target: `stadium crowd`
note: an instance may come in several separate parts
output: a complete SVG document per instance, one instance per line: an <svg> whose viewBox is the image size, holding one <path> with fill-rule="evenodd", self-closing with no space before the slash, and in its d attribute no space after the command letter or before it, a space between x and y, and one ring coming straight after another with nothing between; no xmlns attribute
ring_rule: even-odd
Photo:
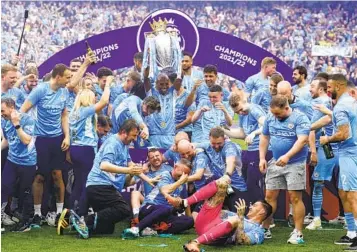
<svg viewBox="0 0 357 252"><path fill-rule="evenodd" d="M133 25L139 25L148 14L158 9L165 8L177 9L189 15L199 27L205 27L234 35L260 46L277 56L292 67L303 64L308 70L309 76L313 76L320 71L331 73L342 73L356 81L357 51L357 7L355 2L326 3L320 2L274 2L262 4L242 2L177 2L173 3L157 2L137 2L133 4L128 2L93 2L80 1L72 2L36 2L4 1L2 5L2 56L2 61L11 62L11 56L17 52L17 40L21 33L24 8L28 9L30 13L26 27L24 46L21 52L21 70L26 62L33 61L39 65L60 50L87 37L107 31ZM311 48L314 44L330 46L352 47L352 57L313 57Z"/></svg>
<svg viewBox="0 0 357 252"><path fill-rule="evenodd" d="M1 65L1 128L2 172L1 209L2 227L9 226L5 231L23 232L38 228L45 223L56 228L59 235L69 229L74 229L84 240L96 235L113 234L116 223L131 218L130 226L121 233L124 239L163 234L179 234L194 227L198 237L184 245L184 251L200 251L200 245L255 245L272 238L273 215L277 211L279 190L287 190L291 204L289 216L294 227L287 241L293 245L304 244L303 229L316 230L322 228L321 217L324 182L336 179L335 187L339 191L340 213L332 222L346 224L347 234L334 242L339 245L348 245L345 250L357 250L357 99L356 74L354 58L320 58L324 62L331 60L331 66L345 71L311 67L311 57L298 42L311 32L307 30L311 22L317 21L324 25L323 11L315 11L314 5L283 6L270 3L266 14L262 8L243 3L241 11L229 3L196 4L183 3L170 6L187 12L198 24L234 34L252 41L272 51L277 45L267 32L273 30L269 23L276 21L275 29L282 22L286 24L301 22L297 27L280 26L287 35L285 43L290 43L293 59L292 83L287 82L276 67L276 60L270 57L262 59L260 71L249 77L241 88L228 89L218 84L218 69L208 61L202 71L194 68L194 60L190 52L182 52L182 74L178 75L172 67L163 68L154 78L149 78L149 69L142 69L143 54L138 52L133 57L134 66L126 71L124 81L116 82L115 71L106 67L99 68L96 74L86 73L88 66L96 61L93 52L88 52L84 61L73 59L68 66L58 63L49 74L40 79L36 63L49 57L47 45L38 43L38 36L28 36L34 48L28 43L23 52L25 56ZM106 24L95 27L95 22L87 22L90 15L81 9L89 3L71 2L67 5L41 3L7 3L14 10L21 10L26 5L58 15L56 19L48 20L49 15L36 15L27 28L29 33L35 28L57 46L64 46L105 30L138 23L145 14L163 4L98 3L106 12L93 8L93 15ZM319 33L319 42L357 45L349 21L346 25L346 32L340 33L337 23L356 18L356 12L343 10L343 5L335 5L325 10L337 19L326 17L330 30L337 37ZM302 197L305 190L307 175L312 179L312 215L307 215ZM8 22L5 31L18 38L16 16L5 11ZM146 163L136 163L129 153L133 149L147 149ZM121 193L124 188L142 182L141 190L132 192L129 204ZM233 139L241 139L247 144L247 151L243 152ZM256 20L248 34L244 35L250 20ZM74 28L83 31L82 37L68 39L81 33L70 31ZM287 59L284 51L276 50L276 54ZM256 36L250 33L255 26L260 29ZM247 26L241 27L240 17L247 21ZM7 56L13 52L8 48L4 52ZM239 123L233 126L235 113ZM77 20L82 20L81 26L76 26ZM300 16L293 21L294 15Z"/></svg>

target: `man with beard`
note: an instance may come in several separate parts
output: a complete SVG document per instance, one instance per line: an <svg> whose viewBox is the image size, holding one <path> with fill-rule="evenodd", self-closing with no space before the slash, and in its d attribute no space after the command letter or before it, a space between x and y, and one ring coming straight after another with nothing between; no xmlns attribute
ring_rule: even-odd
<svg viewBox="0 0 357 252"><path fill-rule="evenodd" d="M155 224L164 222L168 224L158 232L169 234L177 234L187 230L193 227L194 223L193 219L190 215L190 211L186 209L186 215L179 215L166 200L167 197L187 197L186 183L191 169L191 164L187 159L182 159L174 165L174 169L171 171L165 171L161 173L161 178L158 183L145 198L139 213L139 222L137 226L124 230L122 237L125 238L138 238L139 236L156 235L158 234L152 230L150 230Z"/></svg>
<svg viewBox="0 0 357 252"><path fill-rule="evenodd" d="M204 82L201 80L196 81L186 101L186 107L188 107L195 101L197 107L202 100L207 100L209 99L208 95L210 88L217 84L218 76L218 74L216 66L212 65L206 65L203 70L204 74ZM230 94L230 93L227 89L223 88L222 93L223 91L223 101L228 101Z"/></svg>
<svg viewBox="0 0 357 252"><path fill-rule="evenodd" d="M338 146L335 144L331 144L335 155L332 159L327 159L324 153L322 146L319 145L318 139L320 138L322 130L324 130L327 136L331 136L333 132L333 125L330 123L323 128L315 131L311 131L309 137L309 143L311 154L310 163L314 168L311 179L313 180L312 203L314 215L312 222L305 228L311 230L321 229L321 218L320 220L323 197L324 180L330 181L333 174L334 167L338 168L338 158L337 154ZM313 80L310 86L310 92L313 99L311 104L322 104L329 109L332 109L332 102L330 97L326 94L327 88L327 82L323 80ZM311 120L312 124L325 115L318 110L314 110L312 119Z"/></svg>
<svg viewBox="0 0 357 252"><path fill-rule="evenodd" d="M357 250L356 226L357 224L357 177L356 171L357 167L357 102L348 93L347 80L345 76L341 74L334 74L329 77L327 90L331 95L331 99L336 99L337 103L333 109L333 124L336 130L332 136L320 136L320 144L324 145L328 143L339 143L339 148L338 148L340 172L339 177L339 194L343 203L345 212L345 217L348 230L347 235L342 237L336 244L351 244L351 246L345 250Z"/></svg>
<svg viewBox="0 0 357 252"><path fill-rule="evenodd" d="M132 118L123 123L117 134L113 135L108 139L104 143L95 157L93 166L87 178L86 185L86 193L89 205L93 207L95 214L86 216L82 219L72 210L64 209L60 217L57 231L60 236L65 228L72 225L82 238L89 239L89 235L98 234L113 234L116 223L124 219L130 215L130 207L119 192L124 188L125 184L131 177L142 173L142 167L132 162L129 152L129 146L137 137L139 133L139 126Z"/></svg>
<svg viewBox="0 0 357 252"><path fill-rule="evenodd" d="M251 102L254 104L260 105L264 110L267 114L269 111L270 103L273 96L277 95L277 84L285 79L283 77L280 73L275 73L271 75L269 82L269 88L265 88L258 90L256 94L251 98Z"/></svg>
<svg viewBox="0 0 357 252"><path fill-rule="evenodd" d="M186 52L183 52L182 67L183 77L182 84L185 90L189 93L191 92L194 86L195 82L199 81L204 79L202 72L196 70L192 68L193 63L192 54L188 52L184 51Z"/></svg>
<svg viewBox="0 0 357 252"><path fill-rule="evenodd" d="M33 89L37 87L38 83L38 78L39 74L37 68L31 67L32 68L28 68L25 72L25 76L24 78L25 84L19 87L20 89L23 93L26 98L29 95Z"/></svg>
<svg viewBox="0 0 357 252"><path fill-rule="evenodd" d="M270 107L271 113L264 122L263 131L260 137L260 143L259 147L260 159L259 167L261 172L266 174L266 200L273 208L273 214L277 208L277 200L280 190L287 190L293 207L293 213L295 224L295 228L287 242L293 244L304 244L302 232L305 210L304 204L302 200L302 191L306 189L306 180L305 167L308 149L306 145L308 140L308 136L310 131L310 122L306 116L298 111L291 108L286 97L279 95L273 97ZM268 149L270 143L273 154L273 158L268 164L266 160L266 156ZM270 233L269 227L271 222L271 215L264 223L264 228Z"/></svg>
<svg viewBox="0 0 357 252"><path fill-rule="evenodd" d="M172 167L168 165L163 163L163 156L158 148L149 148L147 157L149 162L148 165L148 171L143 173L151 179L159 179L162 172L167 171L171 172ZM136 226L139 222L139 213L141 204L144 200L144 196L148 195L152 191L153 187L147 181L142 181L143 191L133 191L131 194L131 206L133 213L133 218L131 221L131 227Z"/></svg>
<svg viewBox="0 0 357 252"><path fill-rule="evenodd" d="M193 252L201 252L199 248L200 244L215 245L250 245L261 244L264 240L264 230L260 225L267 217L271 215L272 208L265 200L258 201L249 206L249 211L245 218L246 209L246 205L245 201L240 199L236 203L236 213L231 211L223 210L223 203L226 197L227 189L231 182L229 176L226 175L221 178L210 183L186 199L167 197L169 203L178 208L184 208L197 203L205 201L195 221L195 227L196 231L199 236L194 240L192 240L183 246L184 251Z"/></svg>
<svg viewBox="0 0 357 252"><path fill-rule="evenodd" d="M224 132L220 127L212 128L209 134L209 142L201 145L208 157L210 162L208 163L210 164L209 168L212 175L212 179L218 179L225 175L229 176L231 180L231 184L228 188L227 193L229 194L226 198L224 204L230 211L235 211L235 203L239 198L243 199L247 202L251 202L246 183L242 175L241 148L236 144L230 141L225 139Z"/></svg>
<svg viewBox="0 0 357 252"><path fill-rule="evenodd" d="M261 65L261 71L258 73L249 77L246 81L245 84L245 90L244 90L246 94L248 99L254 96L257 91L266 88L268 88L269 84L269 78L272 74L276 72L276 60L270 57L266 57L262 60Z"/></svg>
<svg viewBox="0 0 357 252"><path fill-rule="evenodd" d="M303 66L298 66L294 68L292 77L293 81L295 84L293 87L293 95L294 95L300 99L308 102L312 102L311 101L312 98L309 90L309 86L307 83L307 69Z"/></svg>

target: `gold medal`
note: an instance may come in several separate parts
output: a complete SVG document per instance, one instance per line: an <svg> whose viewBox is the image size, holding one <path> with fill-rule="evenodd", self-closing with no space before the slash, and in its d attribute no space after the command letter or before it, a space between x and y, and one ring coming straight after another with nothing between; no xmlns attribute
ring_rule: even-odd
<svg viewBox="0 0 357 252"><path fill-rule="evenodd" d="M165 121L161 122L161 127L164 128L166 127L166 123L164 122Z"/></svg>

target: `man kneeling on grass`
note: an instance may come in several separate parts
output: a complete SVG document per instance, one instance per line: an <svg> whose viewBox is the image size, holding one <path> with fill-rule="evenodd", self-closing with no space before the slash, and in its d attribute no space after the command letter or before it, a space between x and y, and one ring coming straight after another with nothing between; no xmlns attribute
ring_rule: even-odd
<svg viewBox="0 0 357 252"><path fill-rule="evenodd" d="M244 200L240 199L236 202L237 214L222 209L223 203L227 193L227 188L231 181L228 175L225 175L219 179L210 183L202 188L187 199L175 198L170 196L166 197L169 203L178 208L186 208L191 205L204 200L206 200L196 219L195 224L196 231L199 237L189 242L183 246L185 251L194 252L200 252L199 244L222 245L232 244L247 245L261 244L264 239L264 230L261 226L262 222L272 213L272 207L265 201L258 201L249 207L249 213L244 217L246 210L246 205Z"/></svg>

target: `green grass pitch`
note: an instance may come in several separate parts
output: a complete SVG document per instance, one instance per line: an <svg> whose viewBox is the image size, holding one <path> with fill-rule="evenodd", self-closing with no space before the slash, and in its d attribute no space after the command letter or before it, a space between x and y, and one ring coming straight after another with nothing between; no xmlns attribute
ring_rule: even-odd
<svg viewBox="0 0 357 252"><path fill-rule="evenodd" d="M25 252L29 251L33 252L48 251L77 252L75 251L111 252L135 252L152 251L173 252L182 251L182 245L191 239L195 238L195 231L192 229L183 234L168 238L152 237L141 238L134 240L121 240L121 231L129 224L127 223L118 223L114 234L109 236L93 237L87 240L79 239L73 231L70 234L67 230L63 236L56 235L56 229L45 225L40 229L34 230L24 233L15 233L7 232L1 236L1 243L2 251L7 252L14 252L18 251ZM276 252L280 251L285 252L305 251L318 252L316 251L330 252L343 251L343 246L334 245L333 241L341 237L346 232L339 226L323 225L326 230L312 231L304 230L304 236L305 244L301 245L290 245L286 243L292 228L289 228L285 222L278 222L276 227L272 229L273 239L265 241L263 245L249 246L235 246L223 247L203 246L206 252L215 251L253 251ZM167 247L153 247L164 243Z"/></svg>

